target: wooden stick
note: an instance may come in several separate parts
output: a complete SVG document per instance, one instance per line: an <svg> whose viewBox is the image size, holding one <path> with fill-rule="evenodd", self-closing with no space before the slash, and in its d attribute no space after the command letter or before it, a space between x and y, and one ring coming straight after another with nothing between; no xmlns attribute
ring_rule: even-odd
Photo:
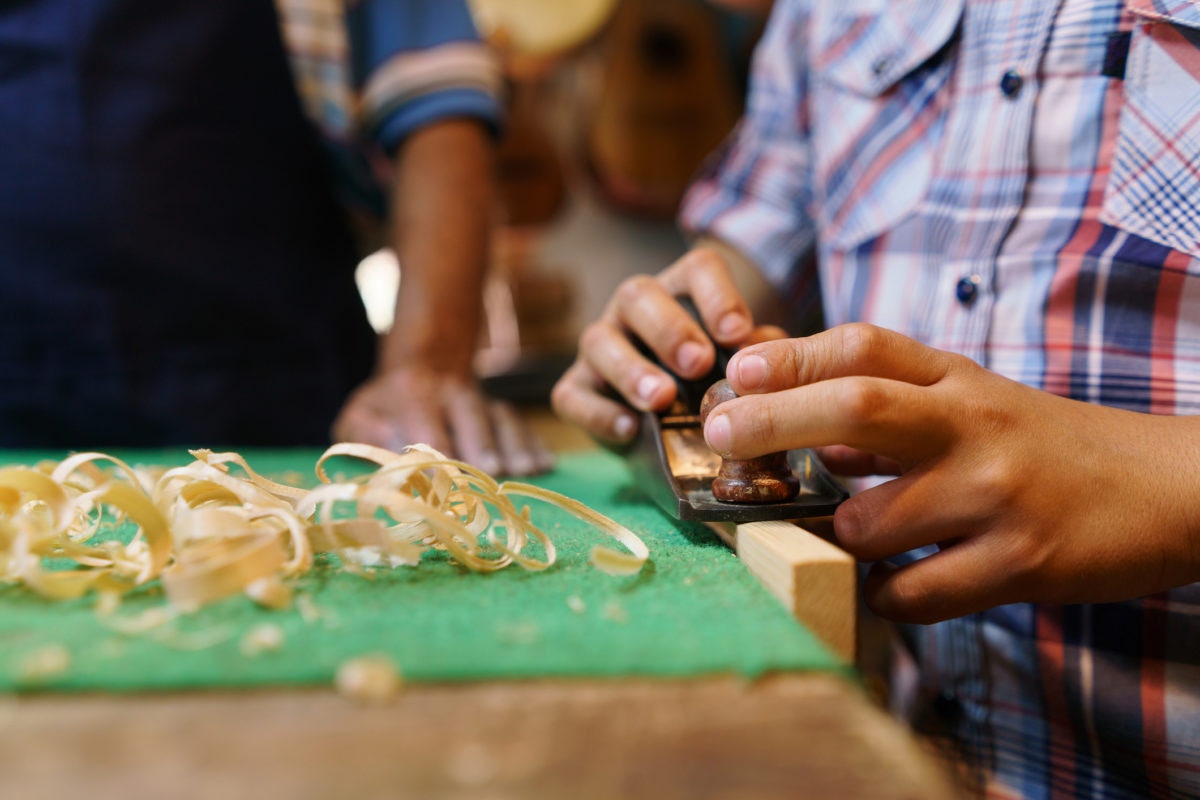
<svg viewBox="0 0 1200 800"><path fill-rule="evenodd" d="M857 574L854 558L830 542L793 523L784 521L770 521L743 524L713 523L709 526L732 547L751 573L803 624L840 659L851 663L855 658Z"/></svg>

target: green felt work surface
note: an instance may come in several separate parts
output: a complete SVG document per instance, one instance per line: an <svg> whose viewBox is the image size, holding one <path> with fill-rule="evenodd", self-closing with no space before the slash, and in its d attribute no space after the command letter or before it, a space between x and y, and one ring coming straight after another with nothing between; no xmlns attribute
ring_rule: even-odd
<svg viewBox="0 0 1200 800"><path fill-rule="evenodd" d="M19 586L0 586L0 690L51 689L123 691L329 683L340 663L355 656L380 653L394 660L408 681L454 681L545 677L755 675L777 670L841 670L846 669L782 608L707 529L670 520L635 491L622 460L603 451L562 456L554 472L535 482L576 498L621 522L644 538L652 559L637 577L612 577L589 565L590 547L611 539L556 508L531 502L534 520L555 540L558 564L539 574L514 566L489 574L470 573L440 554L427 555L419 566L373 570L369 580L322 563L294 584L298 594L308 594L322 616L306 622L297 609L265 611L240 595L190 615L177 625L183 635L219 638L219 643L191 651L180 647L197 641L185 638L166 644L149 637L117 634L101 625L89 599L61 603L44 600ZM268 475L311 474L319 451L242 451L252 467ZM265 622L279 626L285 642L278 651L246 656L240 645L246 632ZM28 660L59 646L69 652L69 668L54 675L29 678ZM135 464L184 464L190 457L183 450L119 453ZM164 602L160 591L155 585L125 601L119 613L131 615ZM64 454L0 452L0 463L30 463Z"/></svg>

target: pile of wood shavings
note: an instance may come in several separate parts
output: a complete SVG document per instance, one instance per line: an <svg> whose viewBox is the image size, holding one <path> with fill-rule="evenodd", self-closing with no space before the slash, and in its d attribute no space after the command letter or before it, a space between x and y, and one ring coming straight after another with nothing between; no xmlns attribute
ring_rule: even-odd
<svg viewBox="0 0 1200 800"><path fill-rule="evenodd" d="M417 565L426 549L443 550L468 569L487 573L516 563L529 570L545 570L555 562L555 544L531 519L528 505L518 509L512 498L532 498L555 505L619 540L629 552L597 546L592 549L591 562L610 574L636 574L648 558L648 549L636 534L575 500L531 484L497 481L484 472L419 444L398 453L366 445L345 443L328 448L316 463L317 488L305 489L273 481L256 473L239 454L192 450L195 462L154 476L103 453L80 453L55 464L0 469L0 582L18 583L49 599L67 600L95 591L102 611L111 611L126 593L160 578L171 614L186 613L242 592L267 607L287 607L293 598L288 581L310 570L316 553L335 553L347 570L361 572L367 566ZM376 464L369 474L336 481L326 473L327 461L342 455ZM541 545L543 559L522 552L531 538ZM124 542L105 536L109 531L136 529ZM75 562L67 568L49 568L49 559Z"/></svg>

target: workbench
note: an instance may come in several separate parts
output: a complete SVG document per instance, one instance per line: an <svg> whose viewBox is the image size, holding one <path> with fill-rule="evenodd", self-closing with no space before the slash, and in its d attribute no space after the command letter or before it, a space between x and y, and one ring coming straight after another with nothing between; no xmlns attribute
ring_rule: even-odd
<svg viewBox="0 0 1200 800"><path fill-rule="evenodd" d="M872 702L852 669L770 672L760 676L710 675L688 678L634 676L520 679L408 683L394 702L361 704L320 686L120 693L34 691L0 695L0 797L181 798L289 797L688 798L943 798L954 794L915 737ZM585 439L538 414L535 424L561 454L592 446Z"/></svg>

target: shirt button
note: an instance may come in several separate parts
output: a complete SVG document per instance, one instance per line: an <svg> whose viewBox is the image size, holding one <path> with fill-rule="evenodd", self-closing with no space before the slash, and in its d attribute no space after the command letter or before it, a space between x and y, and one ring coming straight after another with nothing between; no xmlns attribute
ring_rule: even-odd
<svg viewBox="0 0 1200 800"><path fill-rule="evenodd" d="M966 306L971 304L977 296L979 287L980 278L976 275L962 277L956 284L956 296L960 303Z"/></svg>
<svg viewBox="0 0 1200 800"><path fill-rule="evenodd" d="M999 84L1001 92L1007 97L1012 98L1016 96L1021 90L1023 83L1023 78L1019 72L1014 69L1010 69L1003 74Z"/></svg>
<svg viewBox="0 0 1200 800"><path fill-rule="evenodd" d="M936 714L944 720L952 722L961 716L963 710L961 702L952 691L943 690L933 699L933 709Z"/></svg>

